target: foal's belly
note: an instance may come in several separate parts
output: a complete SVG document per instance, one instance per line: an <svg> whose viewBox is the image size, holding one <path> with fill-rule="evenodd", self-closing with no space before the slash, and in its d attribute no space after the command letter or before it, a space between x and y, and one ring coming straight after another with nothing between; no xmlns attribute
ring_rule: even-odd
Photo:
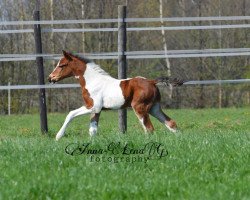
<svg viewBox="0 0 250 200"><path fill-rule="evenodd" d="M110 84L106 85L102 94L103 94L102 98L103 102L103 106L104 108L115 109L119 109L125 102L124 95L123 97L122 91L120 85L120 81L116 81L114 84L114 82Z"/></svg>

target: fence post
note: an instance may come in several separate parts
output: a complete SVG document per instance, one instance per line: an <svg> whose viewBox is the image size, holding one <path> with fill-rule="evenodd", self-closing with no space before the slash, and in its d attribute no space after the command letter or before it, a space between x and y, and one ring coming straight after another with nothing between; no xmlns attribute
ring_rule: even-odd
<svg viewBox="0 0 250 200"><path fill-rule="evenodd" d="M126 53L126 21L125 23L126 15L126 6L120 5L118 7L118 55L119 53L118 60L118 79L126 79L127 77L127 65L125 51ZM122 133L125 133L127 129L127 110L125 109L119 109L118 112L119 124L119 128Z"/></svg>
<svg viewBox="0 0 250 200"><path fill-rule="evenodd" d="M11 93L10 86L11 84L9 80L8 84L9 88L8 89L8 115L12 114L11 113Z"/></svg>
<svg viewBox="0 0 250 200"><path fill-rule="evenodd" d="M42 88L40 89L39 90L39 100L40 116L40 120L41 132L44 133L48 132L47 117L46 98L45 94L45 90L46 89ZM35 44L36 54L42 54L42 46L41 31L40 24L35 24L34 26L34 30ZM38 83L39 85L43 85L45 84L44 79L43 57L42 56L40 57L36 57L37 68L38 78ZM34 21L40 21L40 15L39 8L40 0L36 0L36 7L33 15Z"/></svg>

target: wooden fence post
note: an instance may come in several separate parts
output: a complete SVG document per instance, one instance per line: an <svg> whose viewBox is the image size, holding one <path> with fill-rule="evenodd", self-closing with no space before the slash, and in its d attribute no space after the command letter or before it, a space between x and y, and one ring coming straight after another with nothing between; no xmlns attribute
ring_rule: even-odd
<svg viewBox="0 0 250 200"><path fill-rule="evenodd" d="M118 61L118 79L126 79L127 77L127 65L125 51L126 53L126 21L125 23L126 15L126 6L121 5L119 6L118 7L118 54L119 52ZM119 128L122 133L125 133L127 129L127 110L125 109L119 109L118 112L119 124Z"/></svg>
<svg viewBox="0 0 250 200"><path fill-rule="evenodd" d="M42 88L40 89L39 90L39 100L40 116L40 120L41 132L44 133L48 132L47 117L46 98L45 94L45 90L46 89ZM35 24L34 26L34 30L35 44L36 54L42 54L42 46L41 31L40 24ZM42 56L40 57L36 57L37 68L38 78L38 83L39 85L43 85L45 84L44 79L43 57ZM39 7L40 0L36 0L36 7L33 15L34 21L40 21L40 16Z"/></svg>

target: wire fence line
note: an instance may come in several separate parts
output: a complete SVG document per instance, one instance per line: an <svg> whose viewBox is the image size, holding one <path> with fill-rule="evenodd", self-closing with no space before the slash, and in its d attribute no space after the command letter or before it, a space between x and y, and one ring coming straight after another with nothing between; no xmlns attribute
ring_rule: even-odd
<svg viewBox="0 0 250 200"><path fill-rule="evenodd" d="M223 48L219 49L196 49L172 50L168 50L168 53L171 54L186 53L184 54L195 53L209 53L232 52L243 52L250 51L250 48ZM44 57L59 56L62 54L0 54L0 58L17 57L39 57L43 56ZM156 50L152 51L126 51L125 53L126 55L145 54L150 54L152 55L165 53L165 51L163 50ZM95 56L114 55L120 55L119 52L115 51L116 52L98 52L88 53L84 53L84 55L88 56ZM83 55L82 53L76 53L76 55Z"/></svg>
<svg viewBox="0 0 250 200"><path fill-rule="evenodd" d="M250 48L230 48L226 49L219 49L187 50L168 50L168 52L162 51L130 51L124 52L128 59L142 59L149 58L147 59L160 58L184 58L207 57L211 57L234 56L249 56L250 54ZM0 62L17 61L31 61L36 59L36 57L42 57L46 60L57 60L61 58L61 54L1 54L0 57ZM117 59L120 54L121 56L121 53L117 52L101 52L97 53L76 53L76 55L83 56L85 56L92 60L107 59Z"/></svg>
<svg viewBox="0 0 250 200"><path fill-rule="evenodd" d="M67 88L76 88L80 87L80 84L48 84L44 85L12 85L0 86L0 90L15 90L26 89L24 90L31 89L43 89L41 88L50 89L55 89L62 88L60 89ZM193 81L188 81L183 84L186 85L204 85L221 84L233 84L242 83L246 83L250 82L250 79L239 79L237 80L211 80ZM163 84L158 84L161 85L165 85Z"/></svg>
<svg viewBox="0 0 250 200"><path fill-rule="evenodd" d="M165 54L141 55L129 55L125 58L130 59L148 59L167 58L191 58L210 57L222 57L245 56L250 56L250 52L238 52L236 53L217 53L197 54L172 54L174 55L168 54L165 53ZM36 57L25 57L27 58L22 57L16 58L0 58L0 62L17 61L32 61L36 60ZM101 60L118 59L119 54L111 56L102 56L98 55L94 56L88 56L89 59L94 60ZM48 60L58 60L63 56L54 56L50 57L46 57L43 59ZM43 57L41 56L36 56L39 57Z"/></svg>
<svg viewBox="0 0 250 200"><path fill-rule="evenodd" d="M160 21L169 22L186 22L207 21L241 21L250 20L250 16L212 16L210 17L181 17L161 18L127 18L126 17L125 22L131 23L140 22L162 22ZM90 24L111 23L117 23L122 21L123 20L118 18L116 19L100 19L70 20L51 20L31 21L2 21L0 22L0 26L8 26L27 25L39 25L37 24L44 25L49 25L70 24Z"/></svg>
<svg viewBox="0 0 250 200"><path fill-rule="evenodd" d="M250 52L240 52L238 53L219 53L201 54L184 54L168 55L169 54L161 55L143 55L127 56L128 59L147 59L164 58L192 58L209 57L218 57L229 56L227 57L236 56L249 56L250 54Z"/></svg>
<svg viewBox="0 0 250 200"><path fill-rule="evenodd" d="M222 29L231 29L246 28L250 28L250 24L232 24L230 25L216 25L196 26L178 26L150 27L128 27L127 30L128 32L135 31L158 31L165 30L169 31L186 30L203 30ZM119 28L89 28L85 29L81 28L64 28L59 29L53 28L43 29L41 31L45 33L53 32L54 33L72 33L91 32L117 32ZM35 31L32 29L17 29L15 30L0 30L0 34L25 33L32 33Z"/></svg>

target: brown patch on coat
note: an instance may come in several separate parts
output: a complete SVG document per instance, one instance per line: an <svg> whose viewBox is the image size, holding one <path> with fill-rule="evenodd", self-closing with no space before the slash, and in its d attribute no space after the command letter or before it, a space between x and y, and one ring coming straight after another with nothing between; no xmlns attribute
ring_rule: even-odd
<svg viewBox="0 0 250 200"><path fill-rule="evenodd" d="M177 129L177 125L175 121L171 119L172 120L166 121L167 126L168 126L173 129Z"/></svg>
<svg viewBox="0 0 250 200"><path fill-rule="evenodd" d="M133 95L133 91L130 83L131 80L123 80L125 81L121 81L120 86L122 91L123 97L124 95L125 103L120 107L123 108L131 107L131 103Z"/></svg>
<svg viewBox="0 0 250 200"><path fill-rule="evenodd" d="M86 71L86 64L83 60L78 57L73 55L73 54L63 51L63 53L64 57L61 59L59 64L58 65L49 76L49 78L48 78L50 82L57 82L65 78L73 76L79 77L79 82L81 86L83 100L87 109L89 109L92 108L94 104L93 100L90 96L89 92L86 88L86 82L83 76L85 71Z"/></svg>
<svg viewBox="0 0 250 200"><path fill-rule="evenodd" d="M81 86L83 100L85 103L86 108L89 109L93 107L94 103L93 99L91 98L89 93L85 86L86 86L86 82L84 78L82 77L84 76L80 76L79 78L79 82Z"/></svg>
<svg viewBox="0 0 250 200"><path fill-rule="evenodd" d="M150 104L153 104L160 101L161 98L159 90L157 86L156 85L157 82L155 80L151 80L139 77L138 77L127 80L125 80L121 81L120 85L125 101L125 103L120 108L124 108L132 106L133 108L133 103L135 104L139 102L139 103L143 103L148 106L150 106ZM149 110L149 108L146 109Z"/></svg>
<svg viewBox="0 0 250 200"><path fill-rule="evenodd" d="M132 106L138 118L143 121L143 125L146 127L147 131L151 132L155 129L154 128L151 122L148 114L153 104L160 101L160 94L159 90L156 85L156 81L138 77L127 80L121 81L120 85L125 101L125 103L120 108L124 108Z"/></svg>

